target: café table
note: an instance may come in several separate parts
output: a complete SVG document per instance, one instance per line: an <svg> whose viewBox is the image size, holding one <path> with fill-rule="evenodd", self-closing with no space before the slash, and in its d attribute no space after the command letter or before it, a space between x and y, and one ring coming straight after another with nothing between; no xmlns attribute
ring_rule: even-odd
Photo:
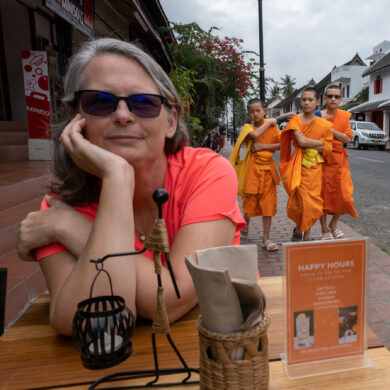
<svg viewBox="0 0 390 390"><path fill-rule="evenodd" d="M73 390L86 389L99 378L109 374L125 371L142 370L154 368L150 329L150 321L137 320L137 326L133 339L133 353L129 358L117 366L101 370L88 370L82 366L81 359L70 338L58 335L48 322L49 312L49 295L43 295L35 301L13 326L8 329L0 338L0 389L68 389ZM369 327L367 337L368 355L376 365L371 367L291 380L286 377L280 355L283 350L283 312L282 277L265 277L259 279L259 284L267 297L267 309L271 322L267 332L269 341L270 379L269 389L338 389L342 390L369 389L390 389L390 353ZM198 333L196 327L196 321L200 310L196 307L189 313L171 326L171 336L189 367L199 368L199 361ZM164 336L157 334L157 346L160 368L169 368L180 367L180 363ZM177 374L160 380L170 382L183 379L183 374ZM198 389L198 385L171 387L178 389ZM109 386L128 386L129 382L113 382ZM146 383L145 379L138 379L130 384Z"/></svg>

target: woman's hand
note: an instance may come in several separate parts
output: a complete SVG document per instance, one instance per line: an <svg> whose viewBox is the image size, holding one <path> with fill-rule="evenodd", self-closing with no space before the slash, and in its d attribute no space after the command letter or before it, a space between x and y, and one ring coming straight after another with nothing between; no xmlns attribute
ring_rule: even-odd
<svg viewBox="0 0 390 390"><path fill-rule="evenodd" d="M46 201L50 207L44 210L29 213L21 223L16 246L21 259L25 261L35 261L35 257L32 251L37 248L57 242L59 242L68 248L69 251L77 256L84 246L90 231L91 223L87 218L60 200L46 195ZM71 233L74 231L74 226L77 226L77 235Z"/></svg>
<svg viewBox="0 0 390 390"><path fill-rule="evenodd" d="M60 140L63 146L69 154L77 166L85 171L98 177L101 179L110 174L110 172L118 172L118 167L131 167L126 160L119 156L91 143L90 141L85 138L82 132L86 125L86 120L81 114L77 114L69 123L65 128L60 136Z"/></svg>

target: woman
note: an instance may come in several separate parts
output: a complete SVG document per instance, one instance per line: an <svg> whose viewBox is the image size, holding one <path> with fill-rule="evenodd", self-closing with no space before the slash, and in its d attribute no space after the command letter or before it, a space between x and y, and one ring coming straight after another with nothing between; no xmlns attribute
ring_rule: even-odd
<svg viewBox="0 0 390 390"><path fill-rule="evenodd" d="M31 250L35 248L35 256L40 262L51 296L50 321L59 333L71 335L72 321L78 302L89 297L89 290L97 269L89 260L106 254L140 249L157 216L157 208L151 197L156 188L165 187L170 194L170 198L163 208L163 216L167 223L171 261L182 299L177 299L166 266L162 274L166 306L170 322L178 319L196 304L196 297L191 278L185 266L184 256L202 248L238 243L239 231L244 225L237 203L235 173L227 161L211 151L186 147L187 135L178 96L168 76L152 58L134 45L113 39L104 38L85 44L71 60L64 82L64 101L68 106L70 121L55 138L54 172L56 179L51 186L52 196L45 199L42 205L43 211L30 213L21 224L18 245L19 255L26 260L32 259ZM156 281L153 262L149 254L108 259L104 264L112 279L115 294L123 296L132 313L151 319L153 315L156 302ZM94 295L106 295L108 291L107 281L99 277L94 288Z"/></svg>

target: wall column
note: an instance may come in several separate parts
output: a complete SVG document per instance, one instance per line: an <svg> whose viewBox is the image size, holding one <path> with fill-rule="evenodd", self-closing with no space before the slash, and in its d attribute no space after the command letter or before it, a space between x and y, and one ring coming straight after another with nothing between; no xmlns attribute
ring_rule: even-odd
<svg viewBox="0 0 390 390"><path fill-rule="evenodd" d="M389 136L390 124L390 110L386 109L384 110L383 111L383 129L386 135Z"/></svg>

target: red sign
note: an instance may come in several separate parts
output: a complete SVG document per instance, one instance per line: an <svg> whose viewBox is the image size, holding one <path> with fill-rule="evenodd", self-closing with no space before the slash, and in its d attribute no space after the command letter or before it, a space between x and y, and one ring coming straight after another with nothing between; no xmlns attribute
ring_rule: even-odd
<svg viewBox="0 0 390 390"><path fill-rule="evenodd" d="M22 56L24 76L24 80L27 114L29 134L29 138L44 139L51 139L51 124L50 101L50 96L48 78L47 54L43 51L22 51Z"/></svg>

